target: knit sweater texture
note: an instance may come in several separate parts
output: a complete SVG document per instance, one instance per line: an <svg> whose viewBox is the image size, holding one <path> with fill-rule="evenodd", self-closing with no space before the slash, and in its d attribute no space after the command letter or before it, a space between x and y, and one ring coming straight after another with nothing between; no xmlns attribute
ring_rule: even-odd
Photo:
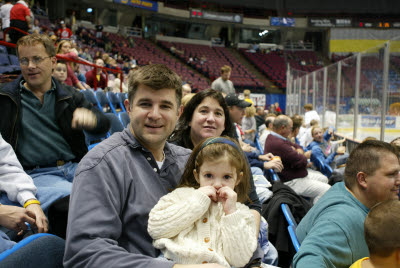
<svg viewBox="0 0 400 268"><path fill-rule="evenodd" d="M256 236L257 232L254 217L246 205L239 203L236 204L237 208L236 212L225 216L221 202L215 203L205 194L193 188L177 188L176 190L162 197L149 214L148 231L154 240L153 244L156 248L160 249L166 258L181 264L217 263L226 267L244 267L249 261L257 247L257 241Z"/></svg>

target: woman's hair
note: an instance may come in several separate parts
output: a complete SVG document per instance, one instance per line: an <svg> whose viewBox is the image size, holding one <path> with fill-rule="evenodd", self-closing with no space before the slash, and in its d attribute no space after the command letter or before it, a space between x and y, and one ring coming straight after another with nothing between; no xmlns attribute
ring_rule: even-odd
<svg viewBox="0 0 400 268"><path fill-rule="evenodd" d="M228 137L211 137L198 144L193 150L185 167L180 184L176 187L192 187L196 189L200 187L199 183L195 179L193 171L195 170L199 175L201 167L204 162L213 162L225 157L227 158L231 166L235 167L237 172L238 182L234 189L237 194L237 200L242 203L249 200L248 194L250 187L250 169L246 157L241 149L239 144L233 139ZM239 176L241 172L244 173L242 177Z"/></svg>
<svg viewBox="0 0 400 268"><path fill-rule="evenodd" d="M191 149L194 147L192 142L190 133L191 129L189 125L192 120L193 115L195 110L201 103L205 98L209 97L216 100L222 108L224 112L225 118L225 128L221 135L221 136L225 136L234 137L234 126L230 119L229 114L229 110L226 103L224 98L221 93L215 90L211 89L206 89L208 90L201 91L192 97L190 101L186 105L177 123L175 130L172 134L170 140L172 142L176 142L180 145L186 148Z"/></svg>
<svg viewBox="0 0 400 268"><path fill-rule="evenodd" d="M72 43L68 40L63 40L59 42L57 46L56 52L57 54L61 54L62 53L61 50L63 45L68 42L68 44L69 42L72 48Z"/></svg>
<svg viewBox="0 0 400 268"><path fill-rule="evenodd" d="M254 106L248 106L250 107L246 107L245 110L245 116L247 117L251 117L255 116L256 110Z"/></svg>

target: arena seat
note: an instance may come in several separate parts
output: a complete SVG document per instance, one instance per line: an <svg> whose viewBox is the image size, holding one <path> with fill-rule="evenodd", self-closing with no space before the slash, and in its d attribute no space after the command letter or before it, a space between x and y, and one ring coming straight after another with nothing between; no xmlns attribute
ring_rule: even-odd
<svg viewBox="0 0 400 268"><path fill-rule="evenodd" d="M109 119L111 127L110 128L108 136L110 136L116 132L120 132L123 131L124 127L117 116L118 115L116 115L112 113L106 113L105 116Z"/></svg>

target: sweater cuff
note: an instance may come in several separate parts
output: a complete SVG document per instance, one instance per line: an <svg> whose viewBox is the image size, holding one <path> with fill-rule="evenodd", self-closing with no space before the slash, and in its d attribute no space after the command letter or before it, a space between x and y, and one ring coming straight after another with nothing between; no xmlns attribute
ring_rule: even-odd
<svg viewBox="0 0 400 268"><path fill-rule="evenodd" d="M193 204L198 204L200 207L209 206L211 202L211 199L205 194L197 189L195 189L193 194L192 197L195 203Z"/></svg>
<svg viewBox="0 0 400 268"><path fill-rule="evenodd" d="M18 193L17 197L18 201L21 205L22 206L24 205L27 200L32 199L37 199L34 194L30 191L22 191Z"/></svg>
<svg viewBox="0 0 400 268"><path fill-rule="evenodd" d="M240 212L238 208L234 213L227 215L222 216L223 221L229 225L235 225L239 222L244 219L243 213Z"/></svg>

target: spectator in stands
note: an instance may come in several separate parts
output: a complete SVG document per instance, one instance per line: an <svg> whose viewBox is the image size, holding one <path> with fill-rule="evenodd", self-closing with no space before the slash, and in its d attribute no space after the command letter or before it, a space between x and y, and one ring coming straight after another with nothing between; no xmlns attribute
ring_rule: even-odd
<svg viewBox="0 0 400 268"><path fill-rule="evenodd" d="M27 174L31 176L38 190L38 197L44 211L55 201L68 195L72 187L72 181L77 163L87 152L83 130L93 134L107 133L109 126L108 119L95 107L85 100L83 94L62 85L51 76L52 72L56 65L56 55L53 43L47 36L34 34L22 37L17 43L17 50L22 73L22 77L10 83L3 85L0 90L0 107L3 107L3 115L0 120L0 131L5 141L11 144Z"/></svg>
<svg viewBox="0 0 400 268"><path fill-rule="evenodd" d="M40 34L41 32L41 28L39 24L39 20L37 19L35 19L31 30L32 30L32 33L35 33Z"/></svg>
<svg viewBox="0 0 400 268"><path fill-rule="evenodd" d="M299 133L297 137L300 143L300 146L305 149L305 147L306 149L313 140L312 134L311 131L313 127L318 126L319 123L320 122L314 119L310 121L309 127L305 128L304 125L300 128Z"/></svg>
<svg viewBox="0 0 400 268"><path fill-rule="evenodd" d="M67 78L67 63L63 61L57 61L56 67L54 69L52 74L54 78L60 82L60 84L64 84L64 83Z"/></svg>
<svg viewBox="0 0 400 268"><path fill-rule="evenodd" d="M183 85L182 88L182 95L183 97L191 93L192 91L191 86L187 83Z"/></svg>
<svg viewBox="0 0 400 268"><path fill-rule="evenodd" d="M236 92L233 83L229 80L231 73L231 67L230 67L226 65L222 67L221 68L221 76L212 82L211 87L211 88L221 92L226 95L231 94L235 94Z"/></svg>
<svg viewBox="0 0 400 268"><path fill-rule="evenodd" d="M300 143L298 139L297 140L297 136L299 132L300 128L303 124L303 117L297 114L295 114L295 115L291 117L292 123L293 121L293 126L291 134L289 136L290 141L293 143L300 145Z"/></svg>
<svg viewBox="0 0 400 268"><path fill-rule="evenodd" d="M60 25L62 26L57 30L56 34L59 40L70 40L70 39L72 35L72 31L68 28L67 29L66 25L64 21L61 21Z"/></svg>
<svg viewBox="0 0 400 268"><path fill-rule="evenodd" d="M96 37L97 39L101 39L102 37L103 29L103 25L98 22L100 21L97 21L97 25L95 26L96 32Z"/></svg>
<svg viewBox="0 0 400 268"><path fill-rule="evenodd" d="M259 140L261 148L265 148L265 142L268 136L273 130L273 123L275 119L276 115L274 113L270 113L269 115L268 113L265 119L265 122L266 128L261 134L259 138Z"/></svg>
<svg viewBox="0 0 400 268"><path fill-rule="evenodd" d="M57 55L59 55L73 59L78 59L77 54L72 51L71 52L72 46L72 45L70 41L66 40L63 40L58 44L57 49ZM67 79L65 82L66 85L73 86L79 89L86 90L86 89L80 82L75 75L70 63L67 64L67 68L68 74Z"/></svg>
<svg viewBox="0 0 400 268"><path fill-rule="evenodd" d="M93 60L93 59L90 53L89 54L89 49L86 47L83 52L81 57L84 59L89 60L87 61L92 62Z"/></svg>
<svg viewBox="0 0 400 268"><path fill-rule="evenodd" d="M309 128L312 120L316 120L318 124L320 122L320 118L318 114L314 109L313 111L313 105L311 104L305 104L303 108L305 109L305 112L304 119L306 127Z"/></svg>
<svg viewBox="0 0 400 268"><path fill-rule="evenodd" d="M27 222L33 227L37 228L37 231L41 233L48 232L48 221L42 210L40 203L36 198L36 194L37 190L32 180L32 178L25 173L12 148L3 138L0 133L0 188L1 194L0 201L2 205L0 207L0 225L13 230L21 234L29 227L24 223ZM11 247L14 243L8 242L4 240L4 233L0 230L0 252L1 252L9 248L4 246L9 243Z"/></svg>
<svg viewBox="0 0 400 268"><path fill-rule="evenodd" d="M265 128L264 126L261 130L260 127L260 126L264 125L265 127L265 118L264 109L261 107L257 107L256 110L255 121L256 119L256 128L259 133L261 133Z"/></svg>
<svg viewBox="0 0 400 268"><path fill-rule="evenodd" d="M398 200L400 181L400 164L395 148L386 142L370 140L360 144L350 153L345 169L345 181L336 183L305 216L298 226L296 232L301 246L293 261L293 266L298 268L305 267L309 268L318 267L336 267L341 268L348 267L357 260L369 255L367 246L364 239L364 220L369 210L377 204L387 200Z"/></svg>
<svg viewBox="0 0 400 268"><path fill-rule="evenodd" d="M269 113L274 113L275 115L275 104L271 104L269 108Z"/></svg>
<svg viewBox="0 0 400 268"><path fill-rule="evenodd" d="M245 108L245 115L242 120L241 124L242 130L244 134L245 139L249 141L250 143L254 143L255 139L256 131L256 121L254 115L255 117L255 109L254 105L249 107Z"/></svg>
<svg viewBox="0 0 400 268"><path fill-rule="evenodd" d="M130 126L123 131L115 134L98 145L85 156L76 173L73 192L71 198L64 266L69 267L83 266L87 265L97 267L173 267L174 263L165 259L157 258L161 252L153 247L152 240L147 231L148 214L157 201L179 183L186 162L190 154L188 150L166 142L167 138L173 131L178 118L181 96L182 83L179 76L163 65L154 64L141 67L129 77L129 99L124 102L130 117ZM124 162L119 160L123 154ZM186 267L177 264L174 267Z"/></svg>
<svg viewBox="0 0 400 268"><path fill-rule="evenodd" d="M354 263L350 268L356 268L369 267L373 268L386 267L399 267L400 263L399 255L400 253L400 232L393 231L393 227L397 230L400 226L400 203L396 200L389 200L378 204L369 211L364 223L364 235L370 256L361 259ZM392 226L392 229L387 227Z"/></svg>
<svg viewBox="0 0 400 268"><path fill-rule="evenodd" d="M0 7L0 15L2 26L3 31L9 27L10 27L10 12L13 6L10 0L6 0L4 4Z"/></svg>
<svg viewBox="0 0 400 268"><path fill-rule="evenodd" d="M333 135L333 129L329 128L324 134L322 130L319 126L314 126L311 131L313 139L313 143L312 141L307 148L307 150L311 151L312 156L316 158L321 160L325 165L330 165L333 169L346 163L348 156L345 146L333 146L330 142Z"/></svg>
<svg viewBox="0 0 400 268"><path fill-rule="evenodd" d="M275 104L275 113L278 115L282 113L282 111L280 107L279 108L279 104L277 101Z"/></svg>
<svg viewBox="0 0 400 268"><path fill-rule="evenodd" d="M98 69L93 68L92 70L87 72L85 75L86 79L86 83L92 88L96 90L99 88L103 89L107 86L108 80L106 76L101 68L96 68ZM94 63L98 66L100 67L104 67L104 63L102 59L98 58L99 59L96 59ZM97 80L97 88L95 88L95 84L94 81Z"/></svg>
<svg viewBox="0 0 400 268"><path fill-rule="evenodd" d="M394 102L396 103L392 103L389 107L389 115L396 116L400 116L400 102Z"/></svg>
<svg viewBox="0 0 400 268"><path fill-rule="evenodd" d="M289 141L288 138L291 133L293 126L293 121L287 116L281 115L276 117L273 123L273 130L266 140L264 151L272 153L274 155L280 156L284 167L283 171L278 174L282 182L283 182L294 190L297 194L311 198L314 204L329 190L328 180L325 176L318 172L307 170L307 159L304 152L300 146Z"/></svg>
<svg viewBox="0 0 400 268"><path fill-rule="evenodd" d="M13 27L17 28L27 33L30 28L31 28L31 24L32 16L28 6L28 0L20 0L13 6L10 12L10 26ZM20 38L26 34L20 32L16 30L10 30L9 33L11 41L11 42L15 44L18 40Z"/></svg>
<svg viewBox="0 0 400 268"><path fill-rule="evenodd" d="M252 104L250 105L254 105L253 101L250 99L250 94L251 94L250 90L246 89L243 91L244 99L244 100L250 103Z"/></svg>

